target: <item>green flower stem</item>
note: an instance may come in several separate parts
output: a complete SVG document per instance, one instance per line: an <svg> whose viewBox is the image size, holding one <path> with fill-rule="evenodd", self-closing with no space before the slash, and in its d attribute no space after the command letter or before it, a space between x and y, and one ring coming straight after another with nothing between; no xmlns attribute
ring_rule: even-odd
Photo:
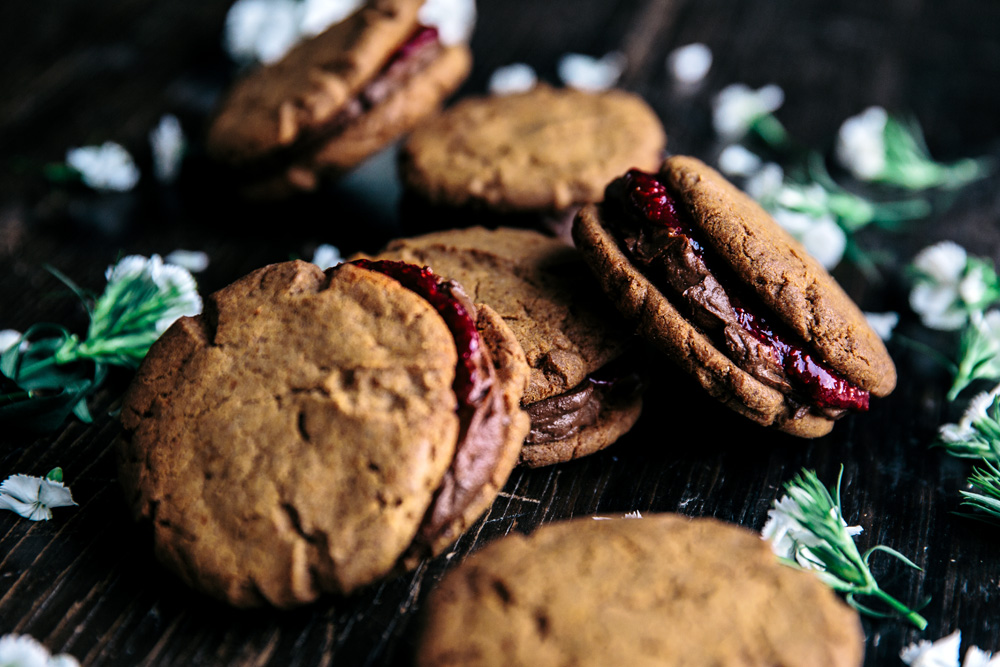
<svg viewBox="0 0 1000 667"><path fill-rule="evenodd" d="M773 114L764 114L754 119L750 127L767 144L776 149L785 149L789 147L791 142L787 131L779 120Z"/></svg>
<svg viewBox="0 0 1000 667"><path fill-rule="evenodd" d="M924 617L890 595L886 593L876 586L875 590L866 594L877 598L881 600L889 606L901 616L911 623L921 631L925 629L928 623Z"/></svg>

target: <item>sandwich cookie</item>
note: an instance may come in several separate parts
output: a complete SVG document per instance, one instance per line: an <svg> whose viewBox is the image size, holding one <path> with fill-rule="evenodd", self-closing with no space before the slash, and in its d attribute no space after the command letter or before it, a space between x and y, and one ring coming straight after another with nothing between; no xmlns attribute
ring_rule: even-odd
<svg viewBox="0 0 1000 667"><path fill-rule="evenodd" d="M340 266L323 272L306 262L290 262L261 268L209 297L204 315L179 320L152 347L124 398L121 418L124 431L118 441L120 479L135 518L151 522L156 556L191 586L241 608L266 604L285 608L309 602L324 592L346 594L449 546L488 506L513 468L530 423L518 404L529 373L520 347L502 320L488 306L474 307L456 284L440 281L427 270L395 262Z"/></svg>
<svg viewBox="0 0 1000 667"><path fill-rule="evenodd" d="M860 310L818 262L753 200L694 157L669 157L657 174L632 171L609 184L603 204L582 208L574 223L573 234L579 248L606 292L638 330L690 374L715 398L756 422L802 437L818 437L830 432L834 420L851 410L868 410L870 397L890 394L896 383L895 367L878 335L869 326Z"/></svg>
<svg viewBox="0 0 1000 667"><path fill-rule="evenodd" d="M424 0L370 0L352 16L295 47L280 61L253 71L233 86L217 113L207 136L207 151L212 158L232 168L243 194L255 198L277 198L316 188L322 176L342 174L382 148L434 112L467 76L472 60L466 44L443 44L436 27L421 24L418 16Z"/></svg>
<svg viewBox="0 0 1000 667"><path fill-rule="evenodd" d="M532 230L471 228L439 232L392 242L378 257L429 266L436 274L455 280L467 288L474 299L490 305L506 322L524 350L530 369L530 380L521 403L531 417L532 427L520 456L522 464L535 467L565 461L589 454L612 444L632 427L641 412L641 387L634 368L622 356L631 339L612 305L592 294L598 288L578 253L565 243Z"/></svg>
<svg viewBox="0 0 1000 667"><path fill-rule="evenodd" d="M858 616L813 574L783 566L757 534L713 519L692 519L664 513L639 519L595 520L591 517L542 526L529 536L514 533L483 548L448 573L430 595L416 654L419 667L519 667L636 665L666 667L728 665L747 667L859 667L863 661L864 637Z"/></svg>
<svg viewBox="0 0 1000 667"><path fill-rule="evenodd" d="M570 221L580 205L601 200L605 184L631 167L653 170L661 163L667 137L655 112L638 96L619 90L594 93L539 85L530 91L518 94L465 99L416 129L405 142L400 155L401 175L412 201L438 206L467 208L519 218L527 224L532 217L554 231L564 228L567 240Z"/></svg>

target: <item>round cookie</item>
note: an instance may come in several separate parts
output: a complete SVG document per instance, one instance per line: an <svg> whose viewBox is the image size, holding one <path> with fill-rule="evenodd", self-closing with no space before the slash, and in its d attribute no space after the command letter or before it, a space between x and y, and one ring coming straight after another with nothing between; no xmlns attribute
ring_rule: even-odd
<svg viewBox="0 0 1000 667"><path fill-rule="evenodd" d="M692 519L663 513L639 519L595 520L590 517L543 526L528 537L515 533L487 546L448 573L429 597L415 663L421 667L552 666L635 665L639 666L738 665L742 667L859 667L863 661L864 637L858 616L812 574L781 565L757 534L713 519Z"/></svg>
<svg viewBox="0 0 1000 667"><path fill-rule="evenodd" d="M719 400L753 420L804 438L826 435L846 409L868 409L868 395L885 396L895 387L895 368L885 348L860 311L829 274L753 200L726 181L722 176L693 157L670 157L657 175L630 173L612 183L604 203L582 209L574 222L574 239L605 291L643 336L652 341Z"/></svg>
<svg viewBox="0 0 1000 667"><path fill-rule="evenodd" d="M529 422L517 405L528 374L523 355L506 326L488 307L479 308L475 321L484 350L475 399L466 401L455 383L459 357L453 332L429 301L386 275L346 264L325 273L307 262L291 262L263 267L209 297L203 315L179 320L152 347L124 398L121 418L124 431L118 441L120 479L135 517L151 521L156 556L190 585L237 606L273 605L286 608L314 600L321 592L348 593L448 545L486 509L514 466Z"/></svg>
<svg viewBox="0 0 1000 667"><path fill-rule="evenodd" d="M641 397L633 370L614 363L625 351L630 338L610 304L593 298L594 283L578 253L565 243L530 230L505 228L490 230L477 227L433 233L392 242L376 257L429 266L434 272L463 284L474 299L490 305L506 322L524 350L530 369L530 379L521 403L532 418L532 430L520 455L523 465L541 466L585 456L612 444L632 427L641 412Z"/></svg>
<svg viewBox="0 0 1000 667"><path fill-rule="evenodd" d="M406 132L440 106L468 75L472 59L467 45L444 45L438 40L436 30L418 24L418 11L425 0L370 0L352 16L294 47L281 61L254 70L232 86L211 125L206 143L209 156L233 168L244 194L258 198L275 198L315 189L323 176L343 173Z"/></svg>
<svg viewBox="0 0 1000 667"><path fill-rule="evenodd" d="M520 94L464 99L417 129L406 140L400 155L401 175L408 189L433 204L476 207L509 213L536 212L556 217L585 203L600 201L607 182L630 168L655 169L662 160L666 137L658 117L640 97L620 90L595 93L540 85Z"/></svg>

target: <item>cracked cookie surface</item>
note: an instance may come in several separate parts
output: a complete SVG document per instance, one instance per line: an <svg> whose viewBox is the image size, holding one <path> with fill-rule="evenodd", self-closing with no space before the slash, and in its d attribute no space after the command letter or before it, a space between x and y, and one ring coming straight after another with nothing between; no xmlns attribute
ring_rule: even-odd
<svg viewBox="0 0 1000 667"><path fill-rule="evenodd" d="M124 398L119 454L120 478L135 517L151 520L157 557L191 585L237 606L272 604L284 608L314 600L322 592L347 593L392 571L411 543L454 457L460 426L453 384L457 359L454 338L442 319L426 301L386 276L346 265L325 274L312 264L290 262L262 268L207 298L204 315L180 320L154 345ZM526 417L516 411L516 400L504 395L503 404L515 403L504 446L515 453L500 456L509 473L527 428ZM524 363L505 354L497 374L512 381L519 395L526 375ZM498 472L490 481L500 485L507 474Z"/></svg>
<svg viewBox="0 0 1000 667"><path fill-rule="evenodd" d="M672 666L739 665L747 667L858 667L863 660L864 638L858 616L812 574L782 566L757 534L713 519L693 519L663 513L639 519L595 520L589 517L543 526L527 537L516 533L488 546L448 573L429 598L417 654L420 667L468 666L643 665Z"/></svg>

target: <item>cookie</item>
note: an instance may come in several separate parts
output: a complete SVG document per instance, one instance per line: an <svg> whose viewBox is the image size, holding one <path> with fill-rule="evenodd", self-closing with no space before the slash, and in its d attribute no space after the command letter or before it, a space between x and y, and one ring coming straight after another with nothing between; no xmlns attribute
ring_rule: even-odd
<svg viewBox="0 0 1000 667"><path fill-rule="evenodd" d="M642 336L650 340L700 383L713 397L760 424L803 437L818 437L831 431L834 420L851 410L868 410L870 396L886 396L896 385L896 371L887 350L858 307L818 262L753 200L695 158L676 156L668 159L656 175L632 170L609 185L604 203L582 209L574 222L573 238L606 292Z"/></svg>
<svg viewBox="0 0 1000 667"><path fill-rule="evenodd" d="M641 395L635 373L624 361L615 363L626 350L631 337L612 306L593 294L599 289L576 250L561 241L531 230L504 228L489 230L480 227L439 232L391 242L378 257L429 266L438 274L465 285L474 299L490 305L506 322L524 350L530 369L530 379L521 403L532 418L532 428L521 454L521 463L531 466L547 465L592 453L612 444L632 427L641 412Z"/></svg>
<svg viewBox="0 0 1000 667"><path fill-rule="evenodd" d="M539 85L530 91L518 94L465 99L416 129L405 142L399 158L404 185L422 199L437 205L478 208L506 213L532 212L556 220L571 214L582 204L601 200L606 183L630 168L655 169L662 160L666 137L658 117L640 97L620 90L594 93Z"/></svg>
<svg viewBox="0 0 1000 667"><path fill-rule="evenodd" d="M489 545L446 574L428 600L415 663L421 667L552 666L658 665L662 666L739 665L743 667L859 667L863 661L864 637L858 616L812 574L781 565L757 534L713 519L692 519L663 513L639 519L594 520L590 517L542 526L530 536L512 534Z"/></svg>
<svg viewBox="0 0 1000 667"><path fill-rule="evenodd" d="M306 262L290 262L261 268L209 297L203 315L179 320L153 345L125 396L121 416L123 432L118 441L120 480L135 518L151 522L156 556L191 586L240 607L268 604L286 608L312 601L323 592L347 594L446 547L487 508L515 464L529 421L518 405L528 374L522 351L502 320L488 306L474 309L455 284L441 283L429 272L399 263L366 267L344 265L324 272Z"/></svg>
<svg viewBox="0 0 1000 667"><path fill-rule="evenodd" d="M294 47L282 60L249 73L232 87L209 129L206 145L209 156L233 169L243 193L255 198L275 198L316 188L322 177L340 175L412 128L418 122L439 109L444 99L458 87L470 71L471 55L466 44L442 45L435 27L420 25L417 14L424 0L370 0L352 16Z"/></svg>

